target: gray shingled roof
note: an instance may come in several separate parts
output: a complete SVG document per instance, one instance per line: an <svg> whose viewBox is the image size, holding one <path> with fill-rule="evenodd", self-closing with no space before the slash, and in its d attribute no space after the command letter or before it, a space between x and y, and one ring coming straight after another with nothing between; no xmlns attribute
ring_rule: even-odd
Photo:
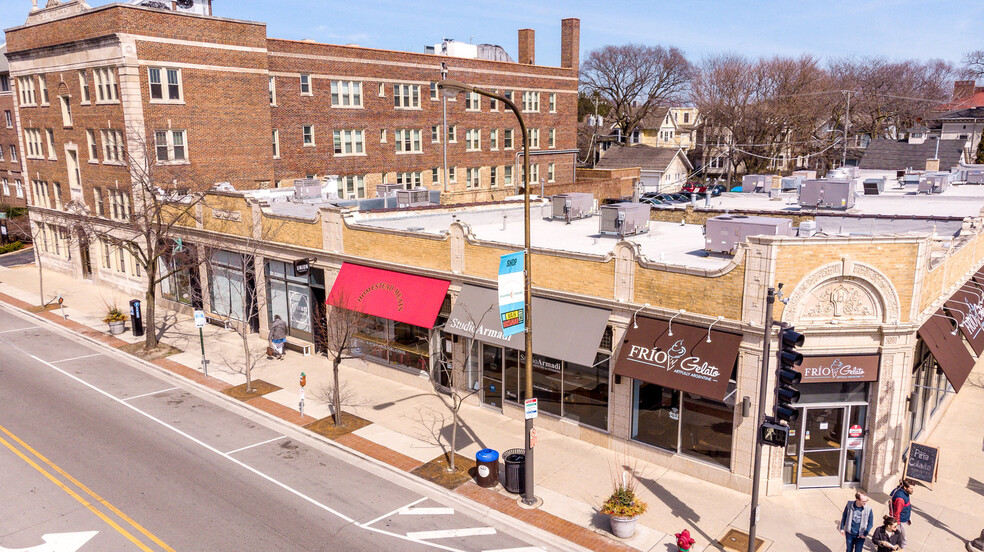
<svg viewBox="0 0 984 552"><path fill-rule="evenodd" d="M638 167L646 171L665 171L668 166L680 150L675 148L661 148L643 145L633 145L631 146L621 146L610 148L601 158L594 168L609 169Z"/></svg>
<svg viewBox="0 0 984 552"><path fill-rule="evenodd" d="M8 61L6 57L7 47L5 42L4 44L0 45L0 73L9 73L9 65Z"/></svg>
<svg viewBox="0 0 984 552"><path fill-rule="evenodd" d="M909 168L917 170L925 170L927 159L932 159L936 155L937 139L932 137L921 144L912 144L902 141L883 139L874 140L868 145L858 167L862 169L887 170L904 170ZM939 148L940 170L947 171L959 164L961 153L966 144L966 140L939 140Z"/></svg>

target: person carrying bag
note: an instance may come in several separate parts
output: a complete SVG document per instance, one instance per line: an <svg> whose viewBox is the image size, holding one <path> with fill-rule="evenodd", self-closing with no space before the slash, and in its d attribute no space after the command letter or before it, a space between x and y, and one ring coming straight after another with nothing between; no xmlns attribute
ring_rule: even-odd
<svg viewBox="0 0 984 552"><path fill-rule="evenodd" d="M903 537L899 523L892 515L884 516L883 525L877 528L874 532L871 537L872 542L876 547L877 552L894 552L901 551L903 546Z"/></svg>
<svg viewBox="0 0 984 552"><path fill-rule="evenodd" d="M288 330L286 323L281 318L279 315L275 315L274 320L269 329L269 338L271 345L268 349L268 355L282 360L284 355L284 347Z"/></svg>

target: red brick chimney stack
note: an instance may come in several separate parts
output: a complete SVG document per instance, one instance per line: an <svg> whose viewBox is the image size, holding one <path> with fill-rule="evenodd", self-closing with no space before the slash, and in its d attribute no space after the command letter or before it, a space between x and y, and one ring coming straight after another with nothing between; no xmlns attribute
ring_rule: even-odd
<svg viewBox="0 0 984 552"><path fill-rule="evenodd" d="M535 31L532 29L520 29L518 32L518 63L535 65Z"/></svg>
<svg viewBox="0 0 984 552"><path fill-rule="evenodd" d="M561 67L579 70L579 30L580 20L576 18L562 19Z"/></svg>

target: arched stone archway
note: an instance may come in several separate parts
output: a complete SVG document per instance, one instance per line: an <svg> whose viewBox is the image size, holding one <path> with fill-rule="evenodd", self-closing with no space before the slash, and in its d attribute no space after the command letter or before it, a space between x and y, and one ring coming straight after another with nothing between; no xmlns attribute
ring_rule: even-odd
<svg viewBox="0 0 984 552"><path fill-rule="evenodd" d="M817 324L840 322L856 324L873 323L897 323L901 316L900 304L896 290L889 279L874 267L861 263L855 263L846 258L841 261L823 266L810 273L796 286L782 315L782 321L794 324Z"/></svg>

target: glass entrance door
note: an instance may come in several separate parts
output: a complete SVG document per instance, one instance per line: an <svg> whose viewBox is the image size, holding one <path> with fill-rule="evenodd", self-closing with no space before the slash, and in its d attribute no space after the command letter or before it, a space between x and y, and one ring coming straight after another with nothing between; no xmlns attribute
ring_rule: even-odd
<svg viewBox="0 0 984 552"><path fill-rule="evenodd" d="M799 466L798 486L802 488L817 487L840 486L842 479L841 469L844 464L845 418L847 407L825 407L823 408L805 408L804 413L800 445L801 455Z"/></svg>

